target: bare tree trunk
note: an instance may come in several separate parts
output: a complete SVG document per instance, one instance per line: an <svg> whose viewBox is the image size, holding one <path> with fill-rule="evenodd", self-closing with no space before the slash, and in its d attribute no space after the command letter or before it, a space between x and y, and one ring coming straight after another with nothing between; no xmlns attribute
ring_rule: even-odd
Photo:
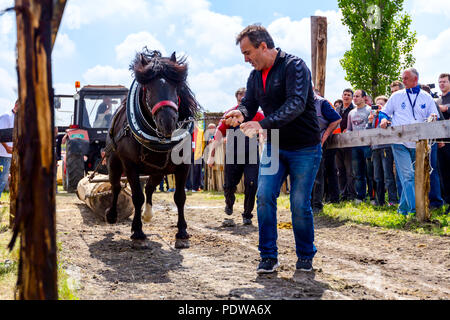
<svg viewBox="0 0 450 320"><path fill-rule="evenodd" d="M16 148L19 155L17 164L19 168L17 175L18 188L15 201L15 215L12 239L9 246L11 250L14 245L16 238L20 233L20 256L16 294L16 299L57 299L56 231L55 224L55 165L53 128L54 124L53 98L51 65L52 33L51 27L53 6L53 0L16 0L15 4L17 28L17 40L19 93L20 107L18 111L17 134Z"/></svg>

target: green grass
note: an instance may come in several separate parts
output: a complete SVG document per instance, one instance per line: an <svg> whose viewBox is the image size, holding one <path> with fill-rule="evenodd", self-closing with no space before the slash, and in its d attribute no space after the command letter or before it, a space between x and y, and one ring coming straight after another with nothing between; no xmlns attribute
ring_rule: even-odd
<svg viewBox="0 0 450 320"><path fill-rule="evenodd" d="M341 222L347 222L361 224L392 229L400 229L419 233L446 236L450 235L450 231L448 227L450 222L450 215L444 213L446 209L432 210L430 222L420 223L414 215L404 216L397 213L397 206L392 207L386 206L381 207L372 205L367 202L357 205L350 201L346 201L338 204L325 204L324 209L320 216L325 216ZM290 206L289 195L284 194L280 194L277 203L278 209L289 210ZM219 200L224 199L223 192L208 191L203 193L206 199ZM243 200L244 194L236 194L237 201Z"/></svg>
<svg viewBox="0 0 450 320"><path fill-rule="evenodd" d="M450 235L448 228L450 220L450 215L444 213L445 209L436 210L432 210L430 222L421 223L416 219L415 215L411 215L405 216L397 213L397 207L393 207L383 206L384 207L373 206L366 202L356 206L353 202L347 201L339 204L325 204L323 212L320 215L329 217L336 220L344 222L349 222L393 229L401 229L420 233L438 235Z"/></svg>
<svg viewBox="0 0 450 320"><path fill-rule="evenodd" d="M14 299L14 292L17 279L18 266L20 253L19 245L20 241L18 238L12 251L10 252L7 247L12 235L8 227L9 221L9 192L4 192L0 199L1 203L0 212L0 300ZM63 267L63 263L58 258L57 266L58 288L58 296L60 300L78 300L76 293L69 285L70 279ZM58 242L57 246L58 254L61 252L61 246Z"/></svg>

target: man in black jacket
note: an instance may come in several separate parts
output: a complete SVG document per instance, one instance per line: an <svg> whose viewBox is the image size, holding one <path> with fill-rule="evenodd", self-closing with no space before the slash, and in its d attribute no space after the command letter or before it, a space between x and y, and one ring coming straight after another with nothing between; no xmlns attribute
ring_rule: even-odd
<svg viewBox="0 0 450 320"><path fill-rule="evenodd" d="M261 261L257 269L257 273L269 273L275 271L278 266L277 233L277 201L282 183L289 173L291 181L290 197L293 228L298 259L296 266L297 270L312 271L312 260L317 250L314 244L314 229L311 205L311 194L315 177L319 167L321 156L320 131L314 103L314 95L311 80L311 74L304 61L275 47L272 38L264 27L257 25L250 25L239 34L236 40L246 61L250 63L254 68L248 79L246 94L237 110L231 111L225 116L227 125L239 126L245 135L252 136L263 130L267 130L267 139L260 162L257 197L257 211L259 231L259 248ZM251 121L260 106L266 117L260 121Z"/></svg>

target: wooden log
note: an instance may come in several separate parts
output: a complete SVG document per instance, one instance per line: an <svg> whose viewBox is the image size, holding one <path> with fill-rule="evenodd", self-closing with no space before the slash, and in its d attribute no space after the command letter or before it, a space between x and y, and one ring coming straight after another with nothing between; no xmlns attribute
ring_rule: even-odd
<svg viewBox="0 0 450 320"><path fill-rule="evenodd" d="M416 152L415 175L415 196L416 216L418 221L422 222L429 221L431 217L429 206L430 177L430 163L429 154L430 148L428 144L427 140L421 140L416 143Z"/></svg>
<svg viewBox="0 0 450 320"><path fill-rule="evenodd" d="M96 182L89 182L88 175L79 181L76 194L81 201L84 201L94 214L101 218L102 221L106 221L105 212L111 206L112 200L112 187L108 180L108 175L96 175ZM134 212L134 208L131 196L131 190L129 185L121 190L118 198L117 207L118 215L117 220L122 221L131 216ZM125 186L124 182L121 186Z"/></svg>
<svg viewBox="0 0 450 320"><path fill-rule="evenodd" d="M8 248L12 249L20 233L20 256L15 299L45 300L58 298L57 282L55 200L55 175L54 136L53 129L54 119L51 65L51 25L53 0L15 0L17 34L17 65L20 108L17 115L18 134L16 144L19 154L16 173L18 188L15 200L15 211L13 235Z"/></svg>

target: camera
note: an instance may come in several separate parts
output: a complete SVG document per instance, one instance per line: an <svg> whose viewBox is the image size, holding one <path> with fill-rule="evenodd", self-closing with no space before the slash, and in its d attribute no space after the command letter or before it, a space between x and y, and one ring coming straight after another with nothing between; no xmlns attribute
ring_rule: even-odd
<svg viewBox="0 0 450 320"><path fill-rule="evenodd" d="M430 89L430 92L429 92L432 97L432 98L436 99L439 98L438 94L436 92L432 92L431 89L434 89L435 88L435 84L433 83L431 84L427 84L427 85Z"/></svg>
<svg viewBox="0 0 450 320"><path fill-rule="evenodd" d="M377 111L379 108L379 106L375 104L373 104L372 106L371 104L371 109Z"/></svg>

